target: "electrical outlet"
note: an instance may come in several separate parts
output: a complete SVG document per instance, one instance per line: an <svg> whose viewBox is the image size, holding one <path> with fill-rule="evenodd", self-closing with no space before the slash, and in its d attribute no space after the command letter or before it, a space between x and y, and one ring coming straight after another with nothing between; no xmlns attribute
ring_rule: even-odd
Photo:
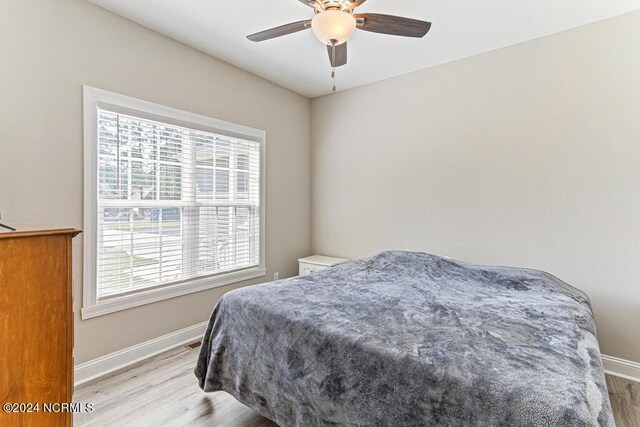
<svg viewBox="0 0 640 427"><path fill-rule="evenodd" d="M279 272L275 272L273 276L274 281L275 281L279 280Z"/></svg>

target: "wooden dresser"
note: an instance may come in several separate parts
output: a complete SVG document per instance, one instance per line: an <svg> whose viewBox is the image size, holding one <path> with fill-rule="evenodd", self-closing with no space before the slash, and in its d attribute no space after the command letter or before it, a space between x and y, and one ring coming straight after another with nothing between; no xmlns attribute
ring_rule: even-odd
<svg viewBox="0 0 640 427"><path fill-rule="evenodd" d="M14 403L39 404L38 412L7 413L5 409L0 409L0 426L71 426L73 413L68 412L44 412L43 403L72 402L73 386L73 312L72 289L72 239L80 232L72 229L49 229L37 227L23 228L13 232L0 231L0 404ZM26 405L21 410L29 410Z"/></svg>

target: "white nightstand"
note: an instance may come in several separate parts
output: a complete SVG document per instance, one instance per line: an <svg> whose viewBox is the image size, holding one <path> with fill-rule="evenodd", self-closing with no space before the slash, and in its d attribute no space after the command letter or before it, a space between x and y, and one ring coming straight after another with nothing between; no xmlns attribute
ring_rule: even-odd
<svg viewBox="0 0 640 427"><path fill-rule="evenodd" d="M307 257L299 259L299 275L301 276L332 267L338 265L346 263L350 261L349 259L338 258L318 255Z"/></svg>

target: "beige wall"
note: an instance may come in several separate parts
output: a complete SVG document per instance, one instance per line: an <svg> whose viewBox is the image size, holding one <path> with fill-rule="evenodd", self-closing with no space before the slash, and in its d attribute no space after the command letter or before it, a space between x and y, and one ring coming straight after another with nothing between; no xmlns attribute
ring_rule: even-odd
<svg viewBox="0 0 640 427"><path fill-rule="evenodd" d="M356 258L393 248L424 251L473 262L531 267L547 270L591 295L603 353L640 362L640 13L634 13L578 29L318 99L312 100L312 249L318 253Z"/></svg>
<svg viewBox="0 0 640 427"><path fill-rule="evenodd" d="M0 5L0 206L7 221L31 221L83 228L82 84L88 85L267 131L267 277L250 283L265 281L278 270L283 278L296 274L298 257L310 254L310 100L169 39L82 0L1 0ZM233 287L227 286L84 321L76 318L76 362L82 362L206 320L220 295ZM75 308L79 311L82 289L81 236L75 246Z"/></svg>

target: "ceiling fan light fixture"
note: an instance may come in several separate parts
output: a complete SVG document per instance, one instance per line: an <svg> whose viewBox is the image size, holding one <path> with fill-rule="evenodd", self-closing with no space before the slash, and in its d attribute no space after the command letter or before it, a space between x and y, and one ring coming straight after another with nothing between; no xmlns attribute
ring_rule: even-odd
<svg viewBox="0 0 640 427"><path fill-rule="evenodd" d="M326 10L315 15L311 23L312 29L316 37L322 42L328 45L336 44L337 45L344 43L352 36L356 28L356 19L350 13L339 10Z"/></svg>

